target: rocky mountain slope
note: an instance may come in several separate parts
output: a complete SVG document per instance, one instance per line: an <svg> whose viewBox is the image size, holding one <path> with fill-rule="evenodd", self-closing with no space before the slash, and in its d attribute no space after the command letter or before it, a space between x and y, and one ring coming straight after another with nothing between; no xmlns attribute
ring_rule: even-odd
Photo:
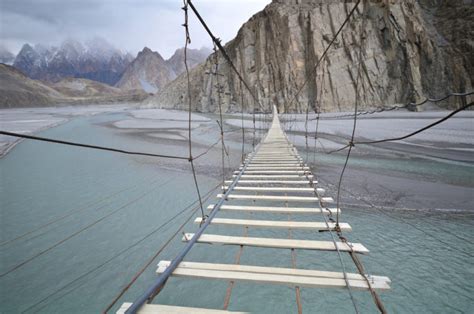
<svg viewBox="0 0 474 314"><path fill-rule="evenodd" d="M141 89L148 93L155 93L174 78L173 74L163 58L158 52L154 52L148 48L146 46L137 56L133 61L126 69L121 78L115 86L119 88L127 90L134 89Z"/></svg>
<svg viewBox="0 0 474 314"><path fill-rule="evenodd" d="M184 64L184 49L182 48L177 50L170 59L164 60L160 54L145 47L137 56L133 62L129 65L115 86L125 90L136 89L140 89L148 93L155 94L167 84L185 71ZM189 68L192 68L205 60L211 51L203 47L202 49L188 49Z"/></svg>
<svg viewBox="0 0 474 314"><path fill-rule="evenodd" d="M55 82L67 77L84 78L101 82L111 85L114 85L120 78L125 69L133 59L132 55L123 53L104 40L99 38L85 42L85 45L75 40L66 40L58 47L46 47L42 45L35 45L34 47L28 44L24 45L16 57L13 65L21 71L31 78Z"/></svg>
<svg viewBox="0 0 474 314"><path fill-rule="evenodd" d="M206 60L206 58L210 55L212 51L204 46L203 48L199 49L187 49L187 55L188 67L191 69ZM174 74L174 78L175 78L185 72L184 59L184 48L179 48L181 49L176 50L172 57L166 61L168 65L172 70Z"/></svg>
<svg viewBox="0 0 474 314"><path fill-rule="evenodd" d="M313 67L355 3L338 0L274 0L264 10L256 14L240 28L237 37L225 46L231 58L265 109L269 110L272 104L276 104L281 112L304 112L308 106L313 110L317 107L324 111L353 110L357 85L361 94L360 109L384 106L421 100L425 97L439 97L451 92L471 91L474 80L472 31L474 27L474 8L472 1L412 0L401 1L383 0L363 1L348 25L343 30L318 69L317 74L313 75ZM191 93L194 109L200 111L216 111L215 76L206 74L214 66L210 56L205 63L198 66L191 72ZM181 76L166 86L162 92L146 100L147 105L165 108L186 108L186 78ZM219 55L219 73L224 76L219 79L228 95L224 94L223 101L224 111L240 110L240 88L238 78ZM445 107L456 107L468 99L452 98L441 105ZM246 111L252 111L253 103L248 91L244 90L244 107ZM307 82L296 101L292 101L303 82ZM358 68L362 73L358 79Z"/></svg>
<svg viewBox="0 0 474 314"><path fill-rule="evenodd" d="M125 92L119 89L97 82L85 79L77 79L71 78L65 79L56 83L46 83L36 80L31 79L15 68L4 64L0 64L0 108L34 107L49 106L61 104L95 104L117 102L137 102L143 100L147 94L139 92Z"/></svg>

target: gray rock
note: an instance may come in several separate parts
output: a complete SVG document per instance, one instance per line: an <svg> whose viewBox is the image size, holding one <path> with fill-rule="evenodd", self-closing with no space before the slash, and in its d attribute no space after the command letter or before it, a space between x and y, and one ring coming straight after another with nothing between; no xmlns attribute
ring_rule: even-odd
<svg viewBox="0 0 474 314"><path fill-rule="evenodd" d="M272 104L276 104L281 112L305 112L306 110L337 111L353 110L356 97L356 85L360 94L359 109L364 109L418 101L426 97L437 98L451 92L471 91L473 83L473 35L474 7L470 1L413 0L401 1L364 1L339 36L314 75L314 66L353 6L354 2L313 0L275 0L262 11L256 14L241 27L236 38L225 45L226 50L256 96L263 110L270 110ZM217 76L205 74L214 67L211 55L205 62L191 71L191 97L193 110L207 112L216 110L217 96L215 85ZM223 110L229 112L240 110L242 105L247 112L257 108L247 90L242 90L237 77L225 62L223 57L219 55L219 80L227 94L222 94ZM182 75L165 87L162 92L146 100L146 106L164 108L186 108L187 90L186 77ZM451 98L439 105L446 108L458 107L470 99L463 98ZM240 96L242 91L244 101L241 105Z"/></svg>

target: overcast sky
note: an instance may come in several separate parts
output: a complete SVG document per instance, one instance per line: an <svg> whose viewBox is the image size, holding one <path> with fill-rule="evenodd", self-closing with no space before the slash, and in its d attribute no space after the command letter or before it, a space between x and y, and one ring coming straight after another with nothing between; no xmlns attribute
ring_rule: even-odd
<svg viewBox="0 0 474 314"><path fill-rule="evenodd" d="M70 38L82 41L96 37L103 37L118 48L135 54L145 46L159 52L166 58L170 57L176 49L184 46L184 31L181 25L184 20L182 8L183 0L0 0L0 43L16 54L24 43L56 45L65 39ZM263 9L272 0L194 0L193 2L215 35L226 42L235 37L240 26L254 14ZM211 41L190 11L190 20L191 48L212 47Z"/></svg>

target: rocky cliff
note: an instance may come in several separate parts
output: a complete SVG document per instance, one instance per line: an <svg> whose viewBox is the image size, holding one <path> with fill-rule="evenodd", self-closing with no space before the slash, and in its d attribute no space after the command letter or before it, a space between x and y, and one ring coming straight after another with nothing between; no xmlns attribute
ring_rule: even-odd
<svg viewBox="0 0 474 314"><path fill-rule="evenodd" d="M188 67L191 69L206 60L207 57L211 54L211 50L205 47L199 49L188 49L187 52ZM176 50L172 57L166 61L169 66L172 70L175 76L173 77L175 78L185 72L184 59L184 48L179 48L181 49Z"/></svg>
<svg viewBox="0 0 474 314"><path fill-rule="evenodd" d="M172 57L166 61L158 52L153 51L146 46L137 56L133 62L127 67L120 80L117 82L116 87L126 90L134 89L143 91L154 94L161 90L163 87L185 71L184 64L184 48L176 50ZM188 49L187 56L189 61L188 65L190 69L203 62L210 53L209 49L203 48L201 49Z"/></svg>
<svg viewBox="0 0 474 314"><path fill-rule="evenodd" d="M141 89L148 93L155 93L173 78L171 72L162 56L157 52L155 52L146 47L145 47L127 68L120 79L115 86L119 88L127 90L134 89Z"/></svg>
<svg viewBox="0 0 474 314"><path fill-rule="evenodd" d="M313 69L316 61L322 54L355 3L339 0L275 0L262 11L256 14L242 26L235 39L227 43L225 47L234 63L251 87L262 105L268 109L275 103L281 112L304 112L308 106L313 110L317 107L323 111L354 110L355 86L360 88L360 109L418 101L426 97L439 97L451 92L471 91L474 80L473 51L474 8L472 1L450 0L363 1L332 47L314 76ZM212 57L191 71L191 95L194 109L200 111L214 111L216 102L215 82L216 76L208 75L213 66ZM186 108L186 78L182 75L166 86L160 94L146 100L147 105L166 108ZM240 86L236 75L232 73L223 58L219 56L220 81L224 84L223 105L226 111L240 110ZM468 99L452 98L441 105L445 107L457 107ZM251 112L253 104L249 93L244 90L244 109ZM292 101L297 90L307 81L296 101ZM362 70L359 78L358 69Z"/></svg>

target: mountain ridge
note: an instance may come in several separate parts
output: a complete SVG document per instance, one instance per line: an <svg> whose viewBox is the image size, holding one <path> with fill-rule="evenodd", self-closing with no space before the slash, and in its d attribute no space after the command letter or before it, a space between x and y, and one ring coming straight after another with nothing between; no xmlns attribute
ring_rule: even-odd
<svg viewBox="0 0 474 314"><path fill-rule="evenodd" d="M169 59L165 60L158 52L153 51L146 46L129 65L125 70L120 80L114 86L127 90L130 89L141 89L150 94L154 94L160 91L167 84L183 73L185 71L184 64L184 48L177 49L173 55ZM191 69L206 59L210 52L206 47L199 49L191 49L187 50L188 66Z"/></svg>
<svg viewBox="0 0 474 314"><path fill-rule="evenodd" d="M0 64L0 108L37 107L60 105L95 104L122 102L138 102L144 99L147 95L139 91L123 91L103 83L86 79L67 78L55 83L48 83L32 79L28 77L15 67L4 64Z"/></svg>

